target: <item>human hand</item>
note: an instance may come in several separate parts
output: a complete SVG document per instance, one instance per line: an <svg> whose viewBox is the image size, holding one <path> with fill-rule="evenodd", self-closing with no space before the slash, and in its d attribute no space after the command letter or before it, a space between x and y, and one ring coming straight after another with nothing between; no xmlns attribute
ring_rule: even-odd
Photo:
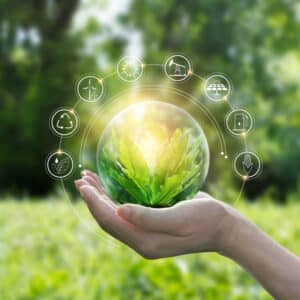
<svg viewBox="0 0 300 300"><path fill-rule="evenodd" d="M222 252L227 238L230 233L232 227L231 208L205 193L199 192L194 199L181 202L170 208L150 208L132 204L118 205L106 194L104 189L98 176L90 171L83 171L81 179L76 181L75 184L86 203L91 213L98 223L101 228L117 239L126 244L144 257L150 259L174 256L189 253L200 252L217 251Z"/></svg>
<svg viewBox="0 0 300 300"><path fill-rule="evenodd" d="M232 208L204 193L200 193L192 200L183 201L170 208L155 209L132 204L118 205L107 195L97 175L89 171L84 171L81 179L76 181L76 187L80 192L93 216L104 230L136 251L144 257L150 259L174 256L187 253L211 251L216 251L231 258L253 274L256 279L277 299L300 299L299 279L300 275L300 259L276 243L249 221Z"/></svg>

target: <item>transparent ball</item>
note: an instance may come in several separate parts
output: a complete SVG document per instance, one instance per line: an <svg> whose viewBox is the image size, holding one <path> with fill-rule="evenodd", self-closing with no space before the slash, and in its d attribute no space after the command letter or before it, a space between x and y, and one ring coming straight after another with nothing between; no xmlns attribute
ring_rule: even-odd
<svg viewBox="0 0 300 300"><path fill-rule="evenodd" d="M199 191L205 180L209 165L209 152L207 140L199 124L185 111L173 105L157 101L148 101L132 105L113 118L103 132L98 143L97 156L97 162L98 172L105 188L111 197L121 203L134 203L154 207L164 207L171 206L182 200L190 199Z"/></svg>

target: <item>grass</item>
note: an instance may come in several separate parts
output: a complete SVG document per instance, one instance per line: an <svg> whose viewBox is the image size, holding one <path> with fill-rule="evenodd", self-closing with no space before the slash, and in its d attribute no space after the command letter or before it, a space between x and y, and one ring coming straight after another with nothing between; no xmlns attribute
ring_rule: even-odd
<svg viewBox="0 0 300 300"><path fill-rule="evenodd" d="M98 235L88 229L80 222L66 203L54 201L34 202L23 202L19 203L13 200L0 201L0 299L6 300L53 299L66 299L79 300L97 299L112 300L116 299L129 300L161 299L184 300L202 299L209 300L228 299L232 300L253 299L271 299L255 281L249 275L233 262L215 254L191 255L154 261L148 261L143 259L126 247L102 234ZM282 207L271 204L240 204L238 209L259 225L278 241L299 255L300 225L298 219L300 212L300 204L292 204Z"/></svg>

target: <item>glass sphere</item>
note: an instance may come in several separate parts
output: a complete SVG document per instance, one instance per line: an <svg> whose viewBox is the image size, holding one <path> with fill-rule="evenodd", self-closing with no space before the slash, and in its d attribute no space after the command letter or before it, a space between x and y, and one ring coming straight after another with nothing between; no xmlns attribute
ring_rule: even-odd
<svg viewBox="0 0 300 300"><path fill-rule="evenodd" d="M154 207L164 207L171 206L182 200L190 199L199 191L205 180L209 165L209 151L206 137L198 123L185 111L173 105L157 101L148 101L132 105L113 118L103 132L98 143L97 156L97 166L99 175L106 190L111 197L120 203L134 203Z"/></svg>

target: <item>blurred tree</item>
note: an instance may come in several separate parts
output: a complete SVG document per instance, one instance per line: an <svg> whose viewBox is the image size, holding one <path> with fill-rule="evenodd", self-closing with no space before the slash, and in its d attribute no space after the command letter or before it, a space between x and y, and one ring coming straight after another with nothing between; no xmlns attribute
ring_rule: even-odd
<svg viewBox="0 0 300 300"><path fill-rule="evenodd" d="M1 103L0 118L1 122L0 137L1 141L0 160L0 190L15 189L21 191L25 189L34 194L44 193L48 191L51 186L51 181L47 176L43 168L45 157L53 148L57 141L51 134L47 135L49 113L57 107L65 105L72 99L74 76L77 68L76 41L67 34L68 26L79 0L54 1L50 0L35 0L20 2L1 0L0 5L0 85ZM66 85L66 80L71 83Z"/></svg>

